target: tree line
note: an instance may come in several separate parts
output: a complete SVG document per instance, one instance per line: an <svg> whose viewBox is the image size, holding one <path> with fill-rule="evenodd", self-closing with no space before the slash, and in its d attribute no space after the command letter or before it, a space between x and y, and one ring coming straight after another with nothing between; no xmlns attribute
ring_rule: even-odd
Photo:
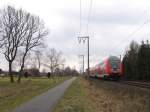
<svg viewBox="0 0 150 112"><path fill-rule="evenodd" d="M142 41L141 44L139 44L135 41L133 41L131 42L128 50L126 50L125 56L123 58L123 62L122 60L123 66L123 68L124 78L128 80L150 80L150 45L148 39L146 42Z"/></svg>

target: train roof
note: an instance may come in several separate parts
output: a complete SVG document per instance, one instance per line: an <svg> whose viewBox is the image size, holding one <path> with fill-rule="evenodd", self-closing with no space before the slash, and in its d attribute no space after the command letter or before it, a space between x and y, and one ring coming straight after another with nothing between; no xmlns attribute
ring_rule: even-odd
<svg viewBox="0 0 150 112"><path fill-rule="evenodd" d="M116 56L109 56L108 59L111 60L121 60Z"/></svg>
<svg viewBox="0 0 150 112"><path fill-rule="evenodd" d="M111 61L116 60L120 61L120 58L116 56L110 56L104 59L104 60L97 64L93 67L91 67L91 69L96 68L102 63L107 60L111 60L109 61L113 60Z"/></svg>

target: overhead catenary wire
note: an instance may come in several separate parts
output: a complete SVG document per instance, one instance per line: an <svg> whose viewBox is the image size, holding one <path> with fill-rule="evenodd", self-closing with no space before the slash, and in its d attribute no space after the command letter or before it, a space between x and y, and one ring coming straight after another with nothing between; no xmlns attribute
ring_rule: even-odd
<svg viewBox="0 0 150 112"><path fill-rule="evenodd" d="M130 34L129 33L129 37L128 35L127 38L131 37L140 30L144 27L144 25L150 22L150 19L147 20L142 24L135 30Z"/></svg>
<svg viewBox="0 0 150 112"><path fill-rule="evenodd" d="M150 17L149 19L143 22L144 23L138 26L140 27L138 27L132 32L124 39L119 42L120 43L115 44L112 48L113 49L117 46L121 44L123 42L128 39L133 39L134 35L140 30L147 24L150 22ZM143 16L146 12L147 13L150 8L150 6L146 8L141 15Z"/></svg>
<svg viewBox="0 0 150 112"><path fill-rule="evenodd" d="M124 39L120 41L122 42L116 43L114 47L112 47L112 49L116 47L116 46L121 44L121 43L125 41L125 39L131 38L130 39L140 30L145 26L145 24L149 23L150 19L145 21L144 22L144 23L138 26L140 27L137 28L132 32L128 35L126 35L128 36ZM88 16L87 25L87 30L86 28L87 31L87 35L89 32L89 30L90 18L92 10L92 7L93 1L91 0L90 5ZM149 5L143 12L141 15L142 16L149 11L150 7Z"/></svg>
<svg viewBox="0 0 150 112"><path fill-rule="evenodd" d="M81 11L82 13L81 8L81 0L80 1L80 37L79 35L78 39L81 44L81 40L84 44L86 40L87 44L87 61L88 59L87 64L87 66L88 70L87 68L88 72L88 77L89 75L89 36L88 35L84 36L81 36L82 31L81 33L82 28L81 30L82 22L81 20L83 19L81 17L82 15ZM88 33L88 27L90 19L92 7L92 0L91 0L90 4L89 13L88 11L87 25L87 35Z"/></svg>
<svg viewBox="0 0 150 112"><path fill-rule="evenodd" d="M81 35L82 25L82 6L81 8L82 4L81 0L80 1L80 18L79 16L80 20L80 26L79 31L80 29L79 34L80 35Z"/></svg>
<svg viewBox="0 0 150 112"><path fill-rule="evenodd" d="M150 5L146 8L145 9L141 15L138 17L142 16L150 10Z"/></svg>
<svg viewBox="0 0 150 112"><path fill-rule="evenodd" d="M143 28L145 24L146 24L150 21L150 17L148 20L144 21L144 23L140 25L138 25L140 26L136 28L138 29L136 29L127 36L128 37L126 38L131 37L135 34L141 29ZM149 11L150 7L149 5L143 12L142 15L141 13L139 17L138 15L138 18L143 16L143 15Z"/></svg>
<svg viewBox="0 0 150 112"><path fill-rule="evenodd" d="M89 31L89 27L90 21L92 10L93 0L90 0L90 3L87 17L86 31L86 32L88 36ZM80 0L80 15L79 20L80 18L80 22L79 25L80 23L79 28L79 35L83 34L82 33L82 0Z"/></svg>
<svg viewBox="0 0 150 112"><path fill-rule="evenodd" d="M87 23L87 36L89 32L89 27L90 21L91 17L90 19L92 11L93 0L90 0L90 5L88 14Z"/></svg>

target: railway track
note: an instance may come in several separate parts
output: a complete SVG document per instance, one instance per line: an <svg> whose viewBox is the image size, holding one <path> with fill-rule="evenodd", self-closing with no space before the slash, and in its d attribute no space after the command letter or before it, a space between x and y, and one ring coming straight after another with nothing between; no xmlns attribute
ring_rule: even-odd
<svg viewBox="0 0 150 112"><path fill-rule="evenodd" d="M129 85L134 86L140 87L143 88L150 89L150 82L145 82L131 81L120 81L120 83Z"/></svg>

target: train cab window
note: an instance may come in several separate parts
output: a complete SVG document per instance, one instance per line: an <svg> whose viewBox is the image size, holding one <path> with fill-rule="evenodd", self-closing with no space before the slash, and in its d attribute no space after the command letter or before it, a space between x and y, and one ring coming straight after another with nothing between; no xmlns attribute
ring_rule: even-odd
<svg viewBox="0 0 150 112"><path fill-rule="evenodd" d="M111 68L119 68L120 66L120 61L118 60L112 60L114 61L110 61Z"/></svg>
<svg viewBox="0 0 150 112"><path fill-rule="evenodd" d="M105 63L103 61L101 64L100 62L100 67L103 68L105 67Z"/></svg>

